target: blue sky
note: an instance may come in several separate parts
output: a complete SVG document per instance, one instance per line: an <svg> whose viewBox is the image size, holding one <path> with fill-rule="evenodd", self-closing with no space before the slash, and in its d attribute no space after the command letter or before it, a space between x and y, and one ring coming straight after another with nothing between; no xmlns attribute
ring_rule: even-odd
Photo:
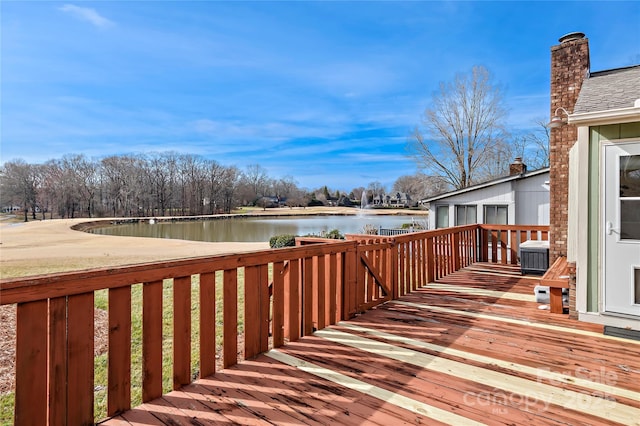
<svg viewBox="0 0 640 426"><path fill-rule="evenodd" d="M348 190L377 181L389 188L399 176L416 173L416 166L406 150L407 141L439 83L482 64L506 90L509 129L516 134L535 127L534 120L548 118L550 49L563 34L579 30L589 37L592 71L640 64L640 2L564 2L360 1L288 2L208 1L111 1L95 2L1 1L1 162L20 158L35 164L67 154L84 154L93 159L116 154L173 151L199 155L241 168L258 163L274 178L292 176L301 187L314 188L327 184L331 189Z"/></svg>

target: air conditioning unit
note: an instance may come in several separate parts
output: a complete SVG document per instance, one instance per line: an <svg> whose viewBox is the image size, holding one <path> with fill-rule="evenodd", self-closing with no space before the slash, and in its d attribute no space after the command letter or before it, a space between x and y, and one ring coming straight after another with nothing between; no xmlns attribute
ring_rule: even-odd
<svg viewBox="0 0 640 426"><path fill-rule="evenodd" d="M532 274L533 275L543 275L549 267L549 241L529 240L528 241L521 243L519 249L520 253L521 273L524 275Z"/></svg>

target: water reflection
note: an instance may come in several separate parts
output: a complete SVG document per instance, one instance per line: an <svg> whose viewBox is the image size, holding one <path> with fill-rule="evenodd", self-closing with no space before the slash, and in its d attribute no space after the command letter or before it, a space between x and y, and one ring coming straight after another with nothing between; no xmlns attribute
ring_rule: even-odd
<svg viewBox="0 0 640 426"><path fill-rule="evenodd" d="M414 222L420 224L427 221L425 216L411 216L360 215L356 216L326 216L269 218L265 217L249 218L229 218L213 220L176 222L170 223L158 222L154 224L142 223L115 225L91 230L92 233L106 235L147 237L177 239L212 242L268 242L272 236L284 234L303 235L312 234L316 235L336 229L344 234L351 233L362 233L365 225L387 228L400 228L402 224Z"/></svg>

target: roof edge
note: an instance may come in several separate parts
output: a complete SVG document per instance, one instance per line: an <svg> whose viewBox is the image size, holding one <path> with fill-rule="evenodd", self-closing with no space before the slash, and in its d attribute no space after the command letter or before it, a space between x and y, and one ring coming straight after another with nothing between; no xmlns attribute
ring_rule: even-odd
<svg viewBox="0 0 640 426"><path fill-rule="evenodd" d="M550 171L549 167L531 171L521 174L507 176L495 179L461 189L448 192L433 197L420 200L419 203L428 203L452 196L457 195L502 183L526 178L542 174Z"/></svg>
<svg viewBox="0 0 640 426"><path fill-rule="evenodd" d="M636 65L632 65L621 67L615 68L602 70L598 71L589 72L588 77L589 78L601 76L619 72L635 68L640 68L640 64L634 64Z"/></svg>
<svg viewBox="0 0 640 426"><path fill-rule="evenodd" d="M640 106L634 106L632 107L622 108L571 114L568 117L568 124L571 124L579 126L612 124L637 121L640 121Z"/></svg>

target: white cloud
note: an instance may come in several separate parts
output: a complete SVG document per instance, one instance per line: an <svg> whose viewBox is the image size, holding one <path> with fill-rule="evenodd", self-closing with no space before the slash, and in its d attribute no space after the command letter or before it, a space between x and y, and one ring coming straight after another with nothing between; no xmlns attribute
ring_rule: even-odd
<svg viewBox="0 0 640 426"><path fill-rule="evenodd" d="M76 6L71 4L66 4L59 9L62 11L70 14L76 18L81 20L86 21L99 28L106 28L114 25L114 23L108 19L102 16L97 12L93 9L89 8Z"/></svg>

